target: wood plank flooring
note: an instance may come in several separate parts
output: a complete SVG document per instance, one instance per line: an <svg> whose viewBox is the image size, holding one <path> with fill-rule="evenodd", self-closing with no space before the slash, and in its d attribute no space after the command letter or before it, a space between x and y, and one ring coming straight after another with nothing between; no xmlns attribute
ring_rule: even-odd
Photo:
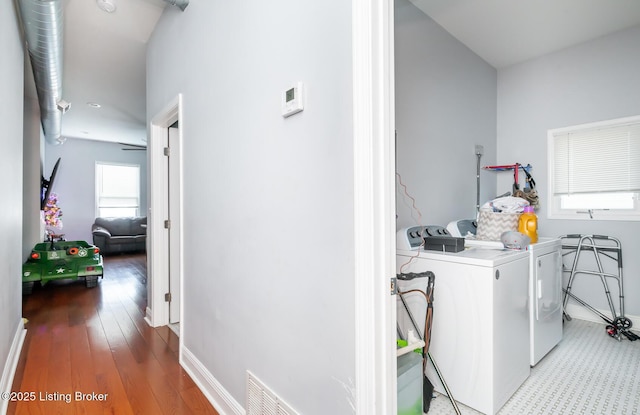
<svg viewBox="0 0 640 415"><path fill-rule="evenodd" d="M96 288L86 288L83 281L54 281L41 288L37 283L31 295L23 297L23 316L28 319L26 336L13 384L12 392L22 392L24 397L31 399L10 402L7 414L65 414L122 414L163 415L218 414L178 362L178 338L168 327L150 328L144 320L146 305L146 272L144 255L105 256L105 274Z"/></svg>

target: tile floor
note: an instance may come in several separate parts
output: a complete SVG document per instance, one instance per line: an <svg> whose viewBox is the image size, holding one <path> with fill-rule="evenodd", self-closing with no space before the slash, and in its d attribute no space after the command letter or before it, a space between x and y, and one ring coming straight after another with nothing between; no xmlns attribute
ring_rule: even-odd
<svg viewBox="0 0 640 415"><path fill-rule="evenodd" d="M555 348L532 369L530 376L498 413L499 415L544 414L559 415L580 414L617 415L640 414L640 341L631 342L624 337L619 342L605 333L606 325L575 319L564 324L564 337L560 344ZM429 415L442 415L455 414L453 407L447 397L438 394L431 404ZM465 415L475 415L481 413L459 404L460 412Z"/></svg>

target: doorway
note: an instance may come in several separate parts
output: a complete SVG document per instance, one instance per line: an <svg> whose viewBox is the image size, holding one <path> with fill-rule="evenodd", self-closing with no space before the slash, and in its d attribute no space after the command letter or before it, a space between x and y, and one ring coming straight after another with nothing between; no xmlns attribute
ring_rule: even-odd
<svg viewBox="0 0 640 415"><path fill-rule="evenodd" d="M181 338L182 305L182 187L182 161L181 152L183 132L181 120L182 98L179 94L165 109L157 114L151 121L148 148L149 183L148 228L148 303L145 320L153 327L168 325Z"/></svg>

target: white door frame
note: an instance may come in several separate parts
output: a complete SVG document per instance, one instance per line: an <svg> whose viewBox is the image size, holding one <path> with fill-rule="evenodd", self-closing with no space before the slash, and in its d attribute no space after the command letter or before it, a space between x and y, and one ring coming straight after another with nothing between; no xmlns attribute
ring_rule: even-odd
<svg viewBox="0 0 640 415"><path fill-rule="evenodd" d="M168 175L168 205L169 213L167 217L171 223L169 231L169 291L171 294L171 299L169 303L169 324L179 323L181 315L181 298L182 278L181 265L182 255L175 255L174 252L182 253L181 210L182 193L181 148L180 132L178 127L169 127L167 130L167 145L170 150L170 154L167 161Z"/></svg>
<svg viewBox="0 0 640 415"><path fill-rule="evenodd" d="M164 221L167 217L167 179L164 151L168 128L177 121L180 121L178 125L178 145L182 147L183 137L182 95L179 94L161 111L151 120L147 153L149 174L148 175L148 214L147 243L147 295L148 301L145 319L150 326L155 327L167 325L169 321L169 308L163 295L168 292L169 288L167 261L162 260L168 249L168 233L164 227ZM179 233L180 249L176 252L171 252L172 260L179 262L180 296L180 317L183 310L182 291L183 269L182 264L183 252L182 215L179 215ZM180 199L178 203L182 206L182 195L180 190L177 196ZM180 343L182 346L182 335L180 335ZM182 333L183 324L179 324ZM178 173L182 178L182 171ZM183 164L178 161L179 167ZM177 156L181 157L182 151Z"/></svg>
<svg viewBox="0 0 640 415"><path fill-rule="evenodd" d="M390 278L395 276L395 139L394 56L393 48L394 0L353 0L353 43L354 151L355 255L356 321L356 413L360 415L393 415L397 413L396 390L397 378L395 345L396 333L396 311L395 296L390 295Z"/></svg>

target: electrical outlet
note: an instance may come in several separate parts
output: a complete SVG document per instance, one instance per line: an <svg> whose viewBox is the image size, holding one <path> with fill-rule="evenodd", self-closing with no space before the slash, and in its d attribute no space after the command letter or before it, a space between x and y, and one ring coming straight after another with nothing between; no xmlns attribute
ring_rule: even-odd
<svg viewBox="0 0 640 415"><path fill-rule="evenodd" d="M484 149L482 145L475 145L475 154L478 155L483 155L484 151Z"/></svg>

